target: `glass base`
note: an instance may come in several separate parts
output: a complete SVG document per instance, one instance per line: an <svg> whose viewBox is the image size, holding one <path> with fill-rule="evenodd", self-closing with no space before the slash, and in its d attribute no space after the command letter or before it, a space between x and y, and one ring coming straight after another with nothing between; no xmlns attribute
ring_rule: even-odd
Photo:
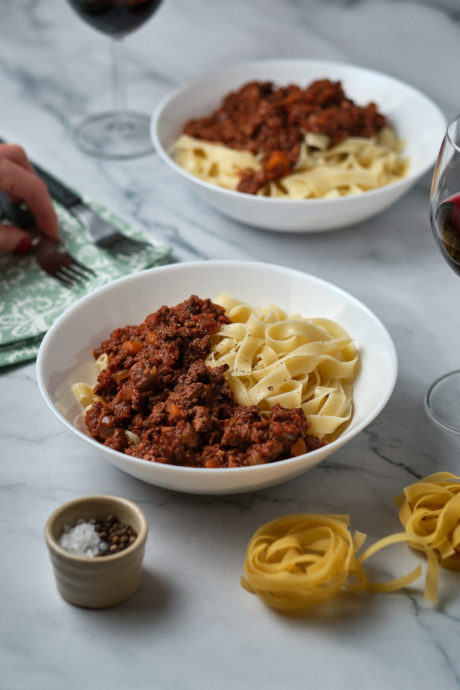
<svg viewBox="0 0 460 690"><path fill-rule="evenodd" d="M432 419L443 428L456 434L460 435L460 370L456 370L446 374L438 379L432 384L427 392L425 400L425 405L427 412Z"/></svg>
<svg viewBox="0 0 460 690"><path fill-rule="evenodd" d="M126 159L138 157L152 153L154 149L150 136L150 119L147 115L128 111L122 113L108 112L88 117L73 130L73 138L78 147L87 154L100 158L113 159Z"/></svg>

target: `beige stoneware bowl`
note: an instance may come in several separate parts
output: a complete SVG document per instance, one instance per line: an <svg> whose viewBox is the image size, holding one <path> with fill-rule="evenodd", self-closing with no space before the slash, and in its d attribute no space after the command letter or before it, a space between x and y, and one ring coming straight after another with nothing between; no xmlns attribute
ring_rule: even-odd
<svg viewBox="0 0 460 690"><path fill-rule="evenodd" d="M95 495L75 499L57 508L48 519L45 526L45 537L50 555L58 590L62 597L71 604L91 608L101 608L113 606L125 600L134 594L140 584L148 525L146 518L141 509L134 503L124 498L107 495ZM58 541L65 525L73 526L80 517L86 520L93 518L99 518L112 513L122 522L131 526L137 533L137 538L128 548L116 554L93 558L76 555L67 551L59 545Z"/></svg>

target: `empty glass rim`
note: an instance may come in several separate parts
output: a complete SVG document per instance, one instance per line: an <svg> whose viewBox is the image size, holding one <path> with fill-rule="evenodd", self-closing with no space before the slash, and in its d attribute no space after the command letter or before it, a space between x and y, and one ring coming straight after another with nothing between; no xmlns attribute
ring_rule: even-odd
<svg viewBox="0 0 460 690"><path fill-rule="evenodd" d="M455 126L459 123L460 119L460 113L452 118L449 122L447 126L446 135L449 141L453 148L460 152L460 131L457 136L453 135L453 131Z"/></svg>

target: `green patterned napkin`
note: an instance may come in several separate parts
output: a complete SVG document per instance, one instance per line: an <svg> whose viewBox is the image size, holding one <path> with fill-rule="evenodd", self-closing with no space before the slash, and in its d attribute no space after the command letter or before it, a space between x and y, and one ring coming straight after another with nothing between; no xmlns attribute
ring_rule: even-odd
<svg viewBox="0 0 460 690"><path fill-rule="evenodd" d="M163 245L155 244L148 248L132 255L126 256L109 252L99 248L88 239L84 229L77 219L60 206L56 205L62 241L72 256L93 270L96 275L78 286L67 288L43 271L36 262L33 253L24 257L4 255L0 254L0 367L35 359L41 341L47 330L62 312L85 294L124 275L166 263L171 249ZM89 199L84 200L102 216L111 222L125 235L142 240L147 239L144 233Z"/></svg>

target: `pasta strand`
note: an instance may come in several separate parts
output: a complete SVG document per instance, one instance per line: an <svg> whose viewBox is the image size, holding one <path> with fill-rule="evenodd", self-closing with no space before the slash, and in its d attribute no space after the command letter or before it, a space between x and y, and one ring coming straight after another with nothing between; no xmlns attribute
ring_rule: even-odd
<svg viewBox="0 0 460 690"><path fill-rule="evenodd" d="M267 183L257 194L265 196L293 199L329 198L358 194L387 185L400 179L406 174L408 163L400 156L404 143L398 140L393 130L387 127L372 137L351 137L328 149L323 143L306 134L294 172L276 181ZM257 171L262 168L258 157L247 151L232 149L224 145L206 141L183 134L175 142L171 154L177 164L191 174L205 181L230 190L236 190L240 180L241 173L248 168Z"/></svg>

